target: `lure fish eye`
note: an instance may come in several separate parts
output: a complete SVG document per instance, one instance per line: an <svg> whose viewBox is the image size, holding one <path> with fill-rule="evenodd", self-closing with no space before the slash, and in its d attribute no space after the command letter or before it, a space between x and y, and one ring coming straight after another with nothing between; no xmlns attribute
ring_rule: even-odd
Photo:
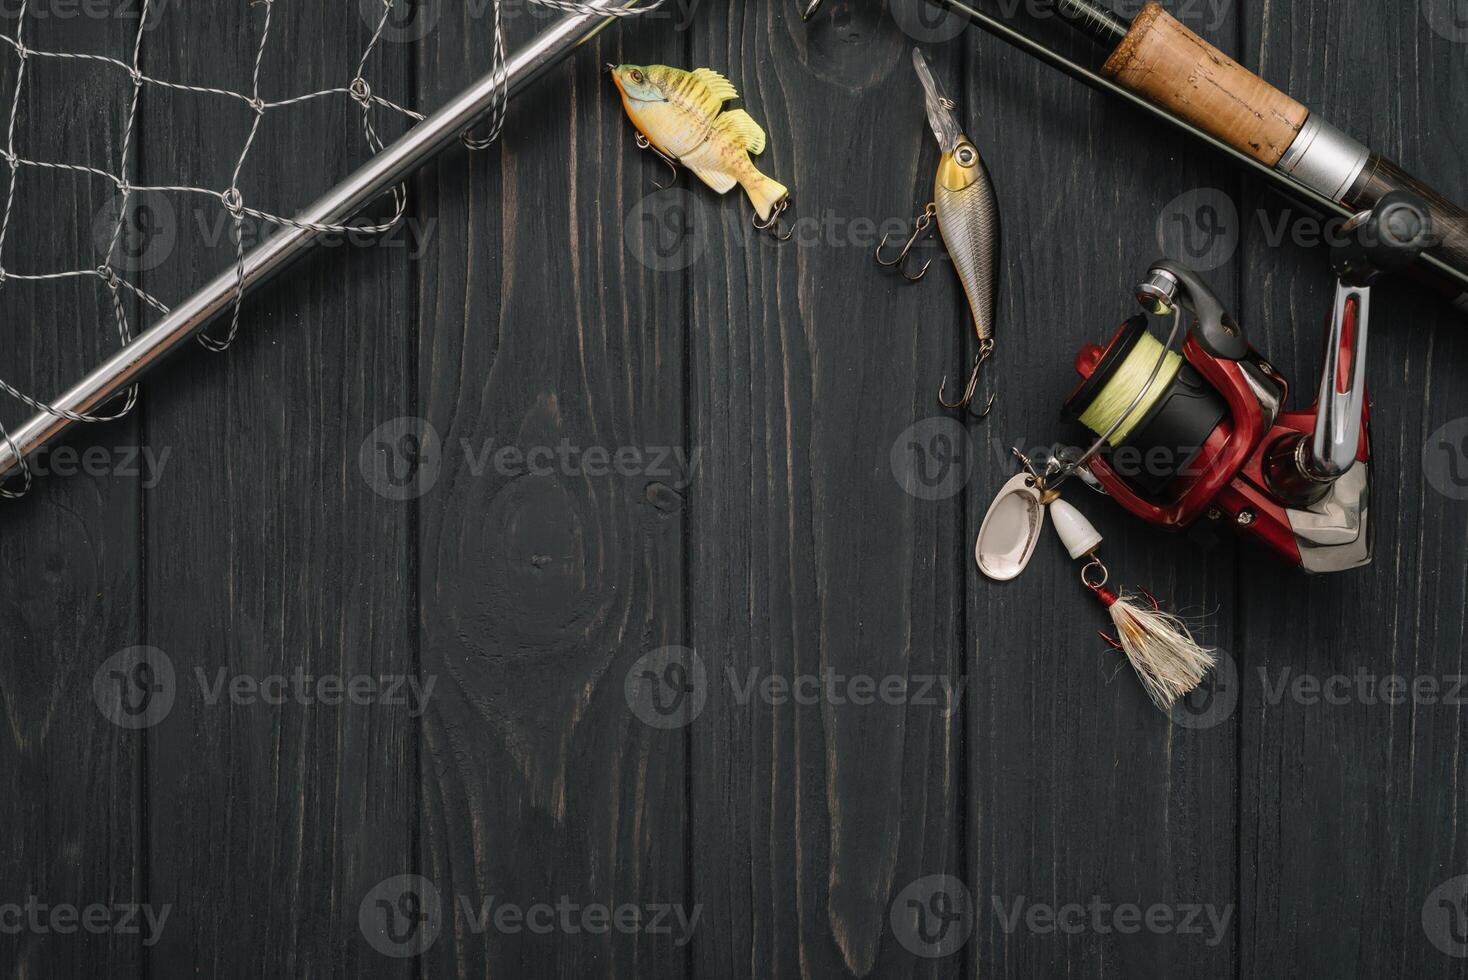
<svg viewBox="0 0 1468 980"><path fill-rule="evenodd" d="M630 77L633 82L637 84L641 84L646 80L644 75L639 69L633 69L630 73Z"/></svg>
<svg viewBox="0 0 1468 980"><path fill-rule="evenodd" d="M966 143L959 146L955 152L954 157L957 163L965 168L971 166L977 161L977 152L975 148Z"/></svg>

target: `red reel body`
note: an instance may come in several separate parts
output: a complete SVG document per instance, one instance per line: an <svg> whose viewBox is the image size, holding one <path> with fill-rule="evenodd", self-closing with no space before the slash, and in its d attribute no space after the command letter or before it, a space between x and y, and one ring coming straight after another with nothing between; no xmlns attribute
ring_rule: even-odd
<svg viewBox="0 0 1468 980"><path fill-rule="evenodd" d="M1108 457L1097 455L1088 463L1091 471L1114 500L1137 517L1162 527L1183 528L1202 518L1225 521L1287 562L1317 572L1362 564L1370 557L1363 525L1356 536L1341 528L1323 538L1312 513L1329 510L1330 501L1307 501L1287 477L1293 472L1293 455L1307 445L1316 427L1319 405L1303 411L1281 411L1288 394L1288 382L1251 347L1245 357L1236 360L1213 356L1190 335L1181 352L1186 362L1224 402L1227 411L1196 445L1172 448L1184 461L1160 493L1149 493L1121 474ZM1074 365L1083 378L1078 393L1117 345L1124 342L1131 324L1122 325L1105 349L1093 344L1081 349ZM1356 461L1369 463L1368 409L1363 402ZM1338 553L1325 562L1319 560L1325 538L1327 547L1345 545L1358 555L1364 548L1367 558L1359 559ZM1346 378L1352 369L1349 348L1340 359L1338 374ZM1359 508L1364 526L1364 497Z"/></svg>

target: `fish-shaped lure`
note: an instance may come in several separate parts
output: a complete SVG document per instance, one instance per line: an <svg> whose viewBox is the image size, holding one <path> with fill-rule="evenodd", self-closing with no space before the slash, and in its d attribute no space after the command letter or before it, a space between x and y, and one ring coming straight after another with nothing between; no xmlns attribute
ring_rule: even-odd
<svg viewBox="0 0 1468 980"><path fill-rule="evenodd" d="M941 237L957 271L969 305L980 347L961 398L950 402L946 397L946 380L938 395L945 407L961 408L973 401L982 364L993 353L1000 246L1000 215L992 180L975 145L964 135L954 112L956 106L945 95L920 51L914 48L913 64L923 87L927 118L942 153L935 180L933 202L929 207L937 221ZM928 222L919 218L918 229L900 258L900 262ZM992 394L982 414L994 403Z"/></svg>
<svg viewBox="0 0 1468 980"><path fill-rule="evenodd" d="M760 172L749 158L764 151L767 134L744 109L723 110L723 103L740 96L728 79L707 67L690 71L659 65L621 65L610 68L629 118L642 135L667 160L685 165L717 193L725 194L737 184L745 190L765 228L788 205L789 189Z"/></svg>

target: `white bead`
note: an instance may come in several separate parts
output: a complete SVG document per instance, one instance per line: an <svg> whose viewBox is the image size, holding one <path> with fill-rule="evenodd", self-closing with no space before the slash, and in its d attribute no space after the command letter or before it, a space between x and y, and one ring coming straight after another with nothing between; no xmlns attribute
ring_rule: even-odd
<svg viewBox="0 0 1468 980"><path fill-rule="evenodd" d="M1049 507L1055 528L1072 559L1077 559L1090 553L1102 543L1103 538L1091 523L1074 507L1062 499L1057 498L1050 503Z"/></svg>

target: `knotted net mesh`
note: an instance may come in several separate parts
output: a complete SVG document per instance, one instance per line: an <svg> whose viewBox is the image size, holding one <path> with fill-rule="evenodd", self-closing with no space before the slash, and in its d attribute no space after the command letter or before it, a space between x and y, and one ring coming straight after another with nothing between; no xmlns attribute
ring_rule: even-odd
<svg viewBox="0 0 1468 980"><path fill-rule="evenodd" d="M335 0L340 17L362 17L368 33L353 71L325 86L283 94L267 75L268 58L282 56L277 7L302 0L241 0L253 53L237 85L205 84L152 69L160 43L189 44L189 33L175 25L167 42L159 28L169 19L209 17L208 6L156 0L74 0L73 19L86 16L86 4L106 15L136 21L135 31L123 32L122 50L74 50L47 42L85 32L57 30L65 0L10 0L0 10L0 94L3 125L0 219L0 320L8 330L23 329L27 311L6 296L18 284L95 283L119 345L126 345L136 332L128 310L140 311L144 323L170 312L170 299L149 289L129 259L128 225L147 213L138 200L148 197L186 198L215 210L230 233L237 284L229 320L197 336L200 344L216 352L228 349L238 333L245 287L244 262L255 229L293 227L324 234L383 235L399 225L408 203L402 185L391 188L383 217L340 226L301 222L271 201L251 197L245 178L251 166L279 166L281 162L256 159L261 133L284 111L322 100L343 100L359 113L364 160L424 116L399 96L380 91L373 79L382 69L384 39L411 0ZM228 150L213 149L231 164L216 184L142 181L139 176L141 105L163 95L200 100L199 115L244 113L245 123ZM105 183L116 193L92 234L92 250L58 258L24 240L45 232L29 228L20 236L17 204L31 184L34 193L58 193L54 185L41 189L35 178L43 173ZM108 96L121 106L119 127L107 136L104 155L80 160L52 154L25 136L64 123L63 118L23 120L26 111L43 114L53 111L42 96L65 97L54 90L69 71L102 71L116 88ZM32 410L79 422L103 422L126 417L138 403L136 386L97 414L79 414L48 403L9 380L9 369L0 361L0 390ZM527 0L554 11L615 16L637 16L657 8L663 0L630 8L615 0ZM501 86L477 134L464 134L463 142L472 149L485 149L499 138L504 122L507 93ZM502 0L490 0L485 8L493 72L500 72L506 63ZM0 490L0 497L19 497L31 487L31 474L25 464ZM39 72L52 68L45 92L37 93ZM20 456L8 430L0 424L0 437Z"/></svg>

